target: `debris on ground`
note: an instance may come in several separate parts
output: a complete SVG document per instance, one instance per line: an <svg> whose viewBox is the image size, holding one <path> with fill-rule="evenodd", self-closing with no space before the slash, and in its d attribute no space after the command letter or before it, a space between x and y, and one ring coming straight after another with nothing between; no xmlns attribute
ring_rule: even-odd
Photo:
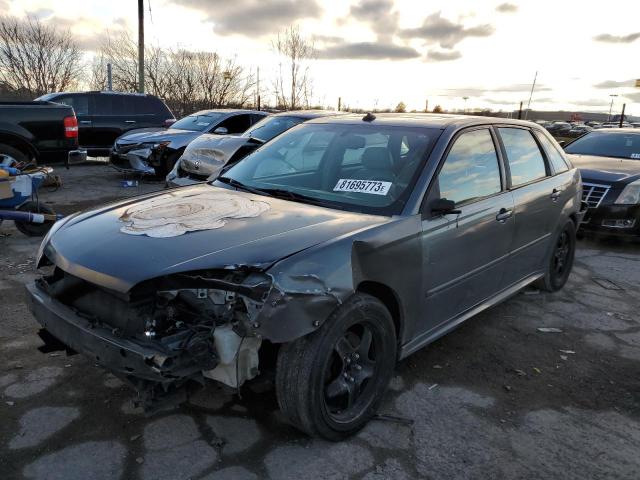
<svg viewBox="0 0 640 480"><path fill-rule="evenodd" d="M538 367L533 367L533 369L536 373L540 374L542 373L541 369L537 368Z"/></svg>
<svg viewBox="0 0 640 480"><path fill-rule="evenodd" d="M574 354L577 352L570 350L564 350L563 349L559 350L561 353L566 354Z"/></svg>
<svg viewBox="0 0 640 480"><path fill-rule="evenodd" d="M398 423L406 425L413 425L414 420L409 418L391 415L383 414L377 414L372 418L375 420Z"/></svg>
<svg viewBox="0 0 640 480"><path fill-rule="evenodd" d="M541 327L537 328L537 331L545 333L561 333L563 332L561 329L553 327Z"/></svg>
<svg viewBox="0 0 640 480"><path fill-rule="evenodd" d="M561 360L566 361L567 361L568 357L567 355L560 355Z"/></svg>
<svg viewBox="0 0 640 480"><path fill-rule="evenodd" d="M591 279L597 284L603 288L609 290L624 290L624 289L612 281L608 279L604 278L594 277Z"/></svg>
<svg viewBox="0 0 640 480"><path fill-rule="evenodd" d="M427 389L430 390L431 390L437 387L439 385L436 383L432 385Z"/></svg>

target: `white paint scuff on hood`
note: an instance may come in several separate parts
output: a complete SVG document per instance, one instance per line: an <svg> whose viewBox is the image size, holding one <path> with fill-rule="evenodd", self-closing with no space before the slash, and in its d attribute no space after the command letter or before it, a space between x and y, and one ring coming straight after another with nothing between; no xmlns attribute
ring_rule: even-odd
<svg viewBox="0 0 640 480"><path fill-rule="evenodd" d="M180 197L170 193L146 200L129 207L119 219L124 224L119 231L127 234L136 235L145 235L156 238L162 238L178 236L191 231L215 229L223 227L229 219L235 219L256 217L269 210L270 205L265 202L252 200L243 196L222 192L211 192L190 196Z"/></svg>

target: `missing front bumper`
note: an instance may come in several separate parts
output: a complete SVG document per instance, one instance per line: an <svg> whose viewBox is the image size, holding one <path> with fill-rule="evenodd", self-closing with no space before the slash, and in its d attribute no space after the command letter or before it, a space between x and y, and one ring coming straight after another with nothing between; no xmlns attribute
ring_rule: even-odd
<svg viewBox="0 0 640 480"><path fill-rule="evenodd" d="M78 315L70 308L50 297L35 284L26 285L28 306L36 319L53 337L69 348L90 358L100 365L121 376L132 377L153 382L170 383L179 379L200 376L201 366L193 363L190 358L186 358L178 352L163 351L159 346L148 344L118 337L108 328L97 326L89 320Z"/></svg>

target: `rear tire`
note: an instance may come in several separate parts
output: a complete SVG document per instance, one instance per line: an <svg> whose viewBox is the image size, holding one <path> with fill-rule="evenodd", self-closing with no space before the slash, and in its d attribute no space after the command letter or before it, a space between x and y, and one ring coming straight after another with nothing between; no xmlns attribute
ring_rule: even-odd
<svg viewBox="0 0 640 480"><path fill-rule="evenodd" d="M384 305L373 296L358 293L336 310L320 329L313 333L282 346L279 352L276 370L276 392L281 411L291 424L311 436L318 436L328 440L337 441L356 433L374 416L380 404L396 364L396 335L392 317Z"/></svg>
<svg viewBox="0 0 640 480"><path fill-rule="evenodd" d="M41 224L16 221L14 222L17 229L22 233L28 236L36 237L43 236L47 233L54 223L55 222L46 220ZM29 201L19 207L17 211L29 212L34 213L55 214L55 213L51 208L33 201Z"/></svg>
<svg viewBox="0 0 640 480"><path fill-rule="evenodd" d="M27 163L29 159L27 155L20 151L15 148L5 144L0 144L0 163L2 163L7 157L13 160L18 163L22 162Z"/></svg>
<svg viewBox="0 0 640 480"><path fill-rule="evenodd" d="M549 292L554 292L560 290L566 283L571 272L574 260L576 245L576 228L574 222L568 219L555 237L548 260L544 277L538 280L536 284L542 290Z"/></svg>

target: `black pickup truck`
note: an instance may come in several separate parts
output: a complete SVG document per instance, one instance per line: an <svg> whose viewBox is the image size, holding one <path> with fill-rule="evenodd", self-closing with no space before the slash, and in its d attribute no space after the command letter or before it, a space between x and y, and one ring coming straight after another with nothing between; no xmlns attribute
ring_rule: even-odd
<svg viewBox="0 0 640 480"><path fill-rule="evenodd" d="M27 162L32 161L37 163L61 161L74 157L74 161L82 161L82 157L86 158L86 152L78 151L78 122L73 108L69 106L45 101L35 101L31 102L0 102L0 163L12 160L19 162Z"/></svg>

